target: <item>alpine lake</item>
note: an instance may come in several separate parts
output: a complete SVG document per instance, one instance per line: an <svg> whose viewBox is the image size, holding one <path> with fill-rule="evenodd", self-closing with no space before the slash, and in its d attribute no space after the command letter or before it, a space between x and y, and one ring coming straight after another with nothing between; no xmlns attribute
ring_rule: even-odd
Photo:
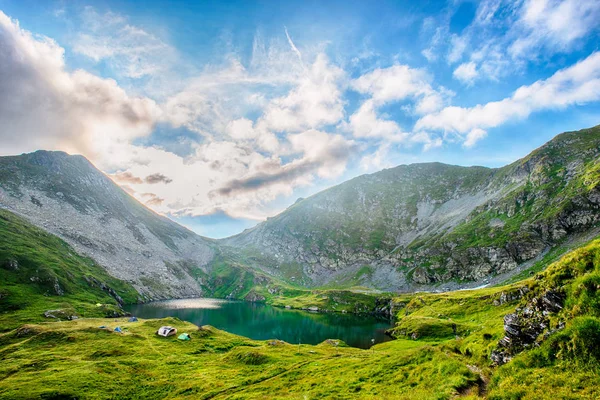
<svg viewBox="0 0 600 400"><path fill-rule="evenodd" d="M131 305L126 309L134 316L147 319L154 318L174 317L191 322L199 326L208 325L235 334L258 340L278 339L293 344L317 344L329 339L338 339L353 347L366 349L375 344L391 340L384 332L393 326L391 321L368 315L361 315L334 313L325 313L279 308L259 303L205 298L195 298L152 302L144 304Z"/></svg>

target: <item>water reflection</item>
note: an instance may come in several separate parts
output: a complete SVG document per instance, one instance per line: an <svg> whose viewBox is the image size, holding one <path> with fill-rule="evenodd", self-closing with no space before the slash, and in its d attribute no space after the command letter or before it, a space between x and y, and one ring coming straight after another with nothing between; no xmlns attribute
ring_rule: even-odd
<svg viewBox="0 0 600 400"><path fill-rule="evenodd" d="M389 340L384 332L391 327L391 322L370 316L362 316L334 313L314 313L296 310L288 310L255 303L210 299L181 299L129 306L128 311L141 318L159 318L171 316L200 325L211 325L219 329L258 340L279 339L291 343L317 344L327 339L340 339L352 346L362 348L370 348L373 338L377 344Z"/></svg>

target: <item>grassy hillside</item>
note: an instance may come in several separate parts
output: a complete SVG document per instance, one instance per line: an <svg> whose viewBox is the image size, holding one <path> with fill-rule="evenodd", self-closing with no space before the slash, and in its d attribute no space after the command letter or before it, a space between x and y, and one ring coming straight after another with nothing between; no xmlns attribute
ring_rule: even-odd
<svg viewBox="0 0 600 400"><path fill-rule="evenodd" d="M366 350L350 348L334 340L315 346L299 346L276 341L255 341L207 327L201 328L177 319L150 320L130 323L123 319L84 318L71 321L39 323L39 312L18 310L2 313L3 323L14 316L19 323L0 334L0 398L13 399L28 398L215 398L349 398L438 399L466 398L515 399L598 398L600 394L600 284L600 239L577 250L570 252L536 276L507 286L439 294L425 293L398 296L393 299L398 321L392 333L397 339ZM53 286L15 282L2 290L31 290L49 301L65 301L87 314L88 308L80 302L89 297L109 302L102 292L88 289L78 277L85 276L93 265L80 260L68 268L73 277L62 278L59 267L53 270L66 291L63 296L51 295ZM342 295L333 290L313 293L283 291L268 300L318 304L332 308L346 300ZM47 243L43 233L22 226L17 219L3 225L3 230L15 235L18 227L25 230L25 239L36 233L48 247L37 243L49 265L71 257L68 252L49 256L56 243ZM499 344L506 334L504 316L513 314L519 318L519 331L536 333L531 341L514 341L507 347ZM157 337L154 332L160 325L172 325L192 335L191 341ZM492 356L499 351L513 359L500 367L492 361ZM84 297L66 293L70 281L87 291ZM561 305L548 312L543 304L551 292ZM116 325L126 329L124 333L113 332ZM20 261L24 266L29 261L21 255ZM36 311L37 301L27 306ZM3 214L2 221L13 218ZM19 238L22 247L28 242Z"/></svg>
<svg viewBox="0 0 600 400"><path fill-rule="evenodd" d="M60 239L33 226L23 219L5 210L0 210L0 330L7 330L27 322L37 322L45 319L43 312L50 310L63 310L54 313L59 319L74 316L82 317L116 315L120 313L119 302L137 302L137 292L129 285L108 275L104 270L90 259L79 256L70 246Z"/></svg>
<svg viewBox="0 0 600 400"><path fill-rule="evenodd" d="M563 133L522 159L502 168L464 167L435 163L404 165L356 178L299 201L280 214L240 234L222 241L245 262L289 282L311 287L363 285L380 289L406 291L472 282L515 271L521 266L574 239L597 232L600 222L600 125L589 129Z"/></svg>
<svg viewBox="0 0 600 400"><path fill-rule="evenodd" d="M26 218L32 224L56 235L67 242L79 253L94 259L112 275L129 282L147 299L199 296L203 294L201 287L180 264L184 264L207 271L215 252L215 241L203 238L169 219L150 210L119 186L82 156L69 155L62 152L37 151L33 153L16 156L0 157L0 201L2 207Z"/></svg>

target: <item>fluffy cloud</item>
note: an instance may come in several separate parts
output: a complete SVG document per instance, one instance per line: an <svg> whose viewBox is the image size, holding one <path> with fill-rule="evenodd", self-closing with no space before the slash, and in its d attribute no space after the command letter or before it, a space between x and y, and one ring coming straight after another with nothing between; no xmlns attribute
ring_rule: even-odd
<svg viewBox="0 0 600 400"><path fill-rule="evenodd" d="M378 68L371 72L363 75L351 82L351 87L360 93L371 95L371 98L376 105L381 105L389 102L412 98L417 99L417 110L426 111L433 111L427 107L421 107L419 102L426 102L437 106L441 105L443 101L440 94L432 88L430 82L431 78L424 70L412 68L406 65L395 65L391 67L382 69ZM437 101L431 101L432 98Z"/></svg>
<svg viewBox="0 0 600 400"><path fill-rule="evenodd" d="M388 158L390 150L390 143L384 143L376 148L376 150L363 156L360 161L360 166L363 171L377 171L389 167L394 166L389 162Z"/></svg>
<svg viewBox="0 0 600 400"><path fill-rule="evenodd" d="M485 130L478 128L473 128L467 135L465 140L463 144L464 147L469 148L473 147L477 142L483 139L487 136L487 132Z"/></svg>
<svg viewBox="0 0 600 400"><path fill-rule="evenodd" d="M523 71L530 62L537 62L554 54L567 53L578 47L584 39L599 32L600 2L593 0L528 0L517 2L512 2L493 0L484 0L479 3L475 19L460 35L449 35L449 20L447 16L438 22L439 26L431 38L431 44L427 50L427 56L440 52L444 46L448 49L448 62L453 63L466 56L470 59L455 70L454 77L470 85L476 73L478 77L497 80L510 74Z"/></svg>
<svg viewBox="0 0 600 400"><path fill-rule="evenodd" d="M600 18L600 3L596 0L528 0L524 2L518 21L514 25L512 33L517 37L508 49L509 54L515 58L530 57L532 53L537 54L541 49L545 49L560 52L567 50L579 39L587 35L590 31L598 29L598 22Z"/></svg>
<svg viewBox="0 0 600 400"><path fill-rule="evenodd" d="M160 105L148 98L130 96L113 80L100 78L82 70L69 72L65 65L63 48L49 38L37 37L19 27L17 22L0 13L0 48L3 58L0 68L0 118L3 122L1 153L11 154L40 149L57 149L83 154L104 170L113 171L112 178L141 201L162 213L200 215L220 211L236 216L251 218L265 218L265 203L281 195L290 195L296 186L309 184L315 178L329 179L342 173L354 148L353 142L338 135L315 130L320 126L336 124L344 117L342 94L345 76L340 68L332 65L324 55L306 56L307 60L313 59L307 68L297 68L297 58L280 57L276 51L266 51L267 61L258 57L264 49L255 41L257 53L247 68L233 58L225 68L208 67L198 76L180 85L184 89L166 96ZM149 136L158 122L184 128L198 134L198 139L189 141L186 155L177 155L159 147L139 144L135 140ZM91 26L90 31L100 33L89 42L78 42L80 52L88 44L87 55L94 59L109 61L120 59L128 62L128 54L139 52L140 47L106 39L106 49L102 45L103 26ZM107 26L127 28L115 30L120 35L134 32L137 39L149 38L115 14L99 15ZM129 66L120 72L131 77L154 72L149 69L134 71ZM269 98L268 94L274 86L288 90L285 94ZM259 116L253 122L244 115L258 112ZM225 195L227 184L236 196ZM237 177L238 182L231 183L231 177Z"/></svg>
<svg viewBox="0 0 600 400"><path fill-rule="evenodd" d="M410 135L402 130L396 122L377 115L377 108L386 104L410 99L414 106L404 106L405 109L420 115L433 112L443 107L453 93L443 88L436 90L430 85L431 78L424 70L412 68L406 65L395 65L384 69L379 68L361 76L350 83L351 87L359 93L370 95L369 99L365 100L359 108L349 117L349 121L339 125L342 129L353 133L358 138L384 139L394 142L402 142L407 140Z"/></svg>
<svg viewBox="0 0 600 400"><path fill-rule="evenodd" d="M580 104L600 100L600 52L595 52L585 59L570 67L558 71L548 79L538 81L530 85L521 87L514 92L512 96L501 100L468 108L452 106L445 108L439 112L430 114L419 119L415 125L415 129L428 129L450 131L468 134L465 145L468 146L484 136L481 130L495 127L511 119L520 118L525 118L533 112L549 109L560 109L575 104Z"/></svg>
<svg viewBox="0 0 600 400"><path fill-rule="evenodd" d="M262 169L238 179L231 180L225 185L209 193L212 198L238 195L242 193L263 191L273 198L280 194L289 194L292 186L306 185L312 181L314 175L323 178L333 178L339 176L345 169L347 161L353 151L354 143L345 139L340 135L334 135L315 130L309 130L301 133L287 135L293 152L302 156L284 165L270 165L270 168Z"/></svg>
<svg viewBox="0 0 600 400"><path fill-rule="evenodd" d="M319 54L308 72L301 77L296 87L285 96L273 99L267 107L263 116L258 123L260 129L266 129L279 132L283 131L292 132L318 128L325 125L334 125L344 117L344 104L342 100L341 83L345 76L343 71L339 68L330 64L325 55Z"/></svg>
<svg viewBox="0 0 600 400"><path fill-rule="evenodd" d="M216 212L224 212L231 216L260 220L271 214L265 204L281 195L291 195L296 187L309 185L317 178L330 179L338 176L344 171L347 162L354 152L355 144L341 136L313 130L288 135L286 142L290 152L289 161L285 162L281 157L262 154L243 144L229 141L216 141L194 145L194 151L190 156L182 157L155 147L136 148L136 158L123 173L133 177L150 176L160 170L163 175L173 177L172 182L149 183L147 179L128 183L135 197L162 213L177 215L204 215ZM154 195L150 199L148 192Z"/></svg>
<svg viewBox="0 0 600 400"><path fill-rule="evenodd" d="M450 50L447 57L449 63L452 64L458 62L462 57L467 48L468 42L468 37L459 36L455 34L451 36L450 45Z"/></svg>
<svg viewBox="0 0 600 400"><path fill-rule="evenodd" d="M453 73L453 76L460 81L467 84L472 84L477 77L478 76L478 72L476 68L476 64L473 62L468 62L462 64L455 69Z"/></svg>
<svg viewBox="0 0 600 400"><path fill-rule="evenodd" d="M366 100L355 113L349 117L349 122L341 124L342 129L353 133L354 137L359 138L384 139L394 142L402 142L408 137L408 133L404 132L395 121L382 119L378 117L375 108L375 104L373 100Z"/></svg>
<svg viewBox="0 0 600 400"><path fill-rule="evenodd" d="M86 154L93 158L98 158L99 154L108 151L116 144L129 141L148 134L161 116L162 112L155 102L147 98L131 97L112 80L99 78L82 70L68 72L65 67L63 48L47 37L35 37L30 33L20 28L17 22L0 12L0 51L2 58L0 65L0 116L3 126L0 136L3 145L1 151L3 155L40 149L58 149Z"/></svg>

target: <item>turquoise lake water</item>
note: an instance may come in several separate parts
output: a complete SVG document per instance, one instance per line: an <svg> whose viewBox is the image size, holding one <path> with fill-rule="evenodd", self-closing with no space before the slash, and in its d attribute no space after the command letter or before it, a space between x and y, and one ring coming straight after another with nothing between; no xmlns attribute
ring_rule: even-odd
<svg viewBox="0 0 600 400"><path fill-rule="evenodd" d="M210 325L228 332L258 340L278 339L289 343L318 344L327 339L339 339L351 346L361 348L369 348L372 344L392 340L384 332L393 326L390 321L366 315L341 314L337 313L318 313L284 309L256 303L203 298L153 302L130 306L127 310L137 317L148 318L174 317L200 325Z"/></svg>

